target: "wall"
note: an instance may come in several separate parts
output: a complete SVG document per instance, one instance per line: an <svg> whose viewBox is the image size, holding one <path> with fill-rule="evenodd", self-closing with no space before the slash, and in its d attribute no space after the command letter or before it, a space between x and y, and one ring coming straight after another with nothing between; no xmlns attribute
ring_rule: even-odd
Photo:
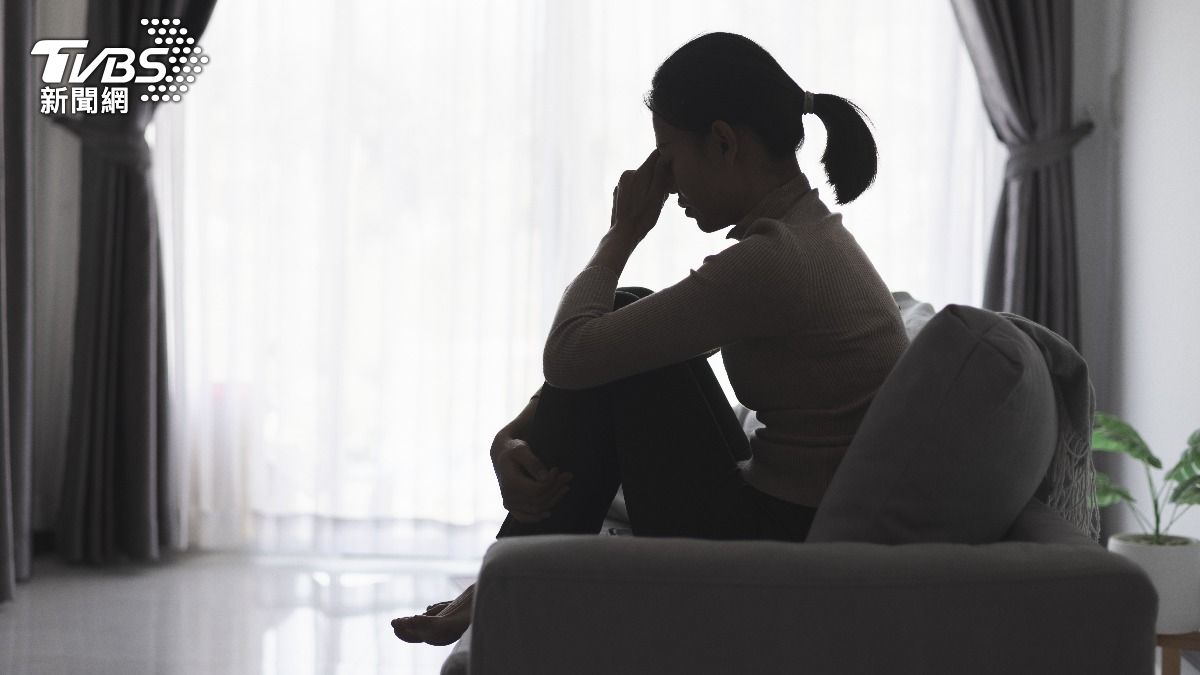
<svg viewBox="0 0 1200 675"><path fill-rule="evenodd" d="M1200 136L1197 132L1197 112L1200 108L1200 41L1200 4L1192 0L1156 0L1125 3L1122 22L1125 30L1123 69L1115 87L1119 165L1115 171L1117 231L1113 323L1119 328L1113 341L1115 409L1136 427L1167 469L1177 463L1189 434L1200 427L1200 172ZM1191 509L1171 531L1200 538L1200 509ZM1142 470L1133 493L1141 500L1150 501ZM1135 525L1130 517L1127 529Z"/></svg>
<svg viewBox="0 0 1200 675"><path fill-rule="evenodd" d="M1167 470L1176 465L1190 433L1200 427L1200 207L1200 134L1195 129L1200 93L1195 74L1200 71L1200 3L1193 0L1092 0L1075 2L1075 117L1094 119L1098 130L1076 150L1076 182L1084 338L1082 348L1097 388L1097 409L1116 413L1137 428ZM1153 519L1150 492L1143 465L1120 455L1100 454L1096 465L1133 493L1140 512ZM1143 529L1127 505L1104 509L1104 534ZM1171 533L1200 538L1200 509L1191 508L1170 528ZM1200 654L1188 653L1183 668L1184 675L1200 674ZM1161 488L1163 471L1153 471L1154 481ZM1166 508L1164 526L1173 509Z"/></svg>
<svg viewBox="0 0 1200 675"><path fill-rule="evenodd" d="M1168 469L1180 458L1187 436L1200 426L1200 295L1200 267L1194 259L1200 248L1200 193L1195 186L1200 174L1193 159L1200 155L1200 135L1193 131L1200 90L1192 81L1200 66L1200 49L1193 38L1200 27L1200 4L1190 0L1093 0L1075 3L1075 116L1093 118L1098 128L1076 151L1076 181L1084 335L1082 350L1089 363L1096 388L1098 410L1116 413L1136 427ZM1141 465L1121 456L1099 455L1097 466L1115 475L1149 511L1149 491ZM1106 533L1138 528L1127 506L1105 511ZM1172 531L1200 537L1200 509L1190 510L1178 521Z"/></svg>

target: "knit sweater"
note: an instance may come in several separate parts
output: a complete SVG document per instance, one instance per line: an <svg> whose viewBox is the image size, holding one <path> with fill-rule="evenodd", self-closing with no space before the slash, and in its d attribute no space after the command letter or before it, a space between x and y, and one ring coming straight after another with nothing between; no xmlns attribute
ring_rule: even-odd
<svg viewBox="0 0 1200 675"><path fill-rule="evenodd" d="M841 222L841 214L830 212L802 173L769 193L725 235L738 242L706 258L682 280L616 310L612 309L619 274L604 265L586 266L563 292L544 350L543 363L546 383L564 389L589 388L719 350L738 402L755 412L762 425L748 439L754 457L738 465L745 481L763 492L792 503L817 507L879 387L909 342L896 302L870 260Z"/></svg>

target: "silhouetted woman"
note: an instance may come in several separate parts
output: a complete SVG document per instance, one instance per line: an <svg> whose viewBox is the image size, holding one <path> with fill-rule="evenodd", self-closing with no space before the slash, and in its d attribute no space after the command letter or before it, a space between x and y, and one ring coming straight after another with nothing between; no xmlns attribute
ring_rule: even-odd
<svg viewBox="0 0 1200 675"><path fill-rule="evenodd" d="M909 342L895 301L867 256L801 172L795 155L804 138L804 115L813 114L826 126L828 142L822 161L839 204L855 200L874 180L877 164L876 145L858 107L836 95L806 93L763 48L739 34L713 33L695 38L671 55L657 70L644 103L651 109L656 146L637 170L624 171L614 192L611 224L590 261L564 291L544 349L544 385L517 417L496 435L491 454L508 515L497 537L550 533L597 533L620 486L634 535L803 541L822 497L877 390ZM704 233L733 226L725 236L737 241L659 292L616 285L629 256L656 224L665 201L671 193ZM470 622L474 585L456 599L431 606L425 614L393 620L395 634L405 641L447 645L460 637ZM737 399L764 423L748 441L706 359L719 349Z"/></svg>

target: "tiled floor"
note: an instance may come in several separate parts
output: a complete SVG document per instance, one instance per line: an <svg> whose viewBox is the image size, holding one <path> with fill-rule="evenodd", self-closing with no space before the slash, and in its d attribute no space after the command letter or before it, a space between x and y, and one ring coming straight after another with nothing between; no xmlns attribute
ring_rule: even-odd
<svg viewBox="0 0 1200 675"><path fill-rule="evenodd" d="M474 579L479 561L430 561L376 558L309 558L210 553L177 555L173 564L133 565L110 569L65 565L52 556L36 557L34 580L18 585L17 600L0 605L0 674L15 675L260 674L264 675L351 674L436 674L451 647L406 644L395 637L388 622L394 617L420 612L434 602L453 598Z"/></svg>

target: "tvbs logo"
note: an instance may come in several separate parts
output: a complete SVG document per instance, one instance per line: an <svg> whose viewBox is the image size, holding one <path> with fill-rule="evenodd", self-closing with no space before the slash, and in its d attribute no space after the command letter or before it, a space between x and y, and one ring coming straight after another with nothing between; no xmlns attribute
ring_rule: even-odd
<svg viewBox="0 0 1200 675"><path fill-rule="evenodd" d="M121 47L103 49L90 64L85 66L83 55L65 51L73 49L84 50L88 44L88 40L40 40L34 46L31 55L44 55L48 57L42 76L43 83L63 83L68 65L72 65L68 83L83 83L102 63L105 67L100 81L105 84L136 82L141 83L155 83L163 80L167 74L167 66L159 58L165 61L169 52L167 48L149 48L142 51L139 58L132 49ZM154 71L152 75L137 75L133 65L136 57L143 68Z"/></svg>
<svg viewBox="0 0 1200 675"><path fill-rule="evenodd" d="M68 86L46 86L41 89L42 113L101 113L128 112L128 86L110 87L106 85L145 85L142 101L179 102L209 61L209 57L180 24L180 19L155 18L140 20L155 44L138 52L126 47L105 47L88 62L84 53L90 41L79 39L49 39L37 41L30 55L47 57L41 78L46 85L72 85ZM87 82L99 70L100 93L95 86L74 86ZM67 110L68 89L70 89L70 106Z"/></svg>

